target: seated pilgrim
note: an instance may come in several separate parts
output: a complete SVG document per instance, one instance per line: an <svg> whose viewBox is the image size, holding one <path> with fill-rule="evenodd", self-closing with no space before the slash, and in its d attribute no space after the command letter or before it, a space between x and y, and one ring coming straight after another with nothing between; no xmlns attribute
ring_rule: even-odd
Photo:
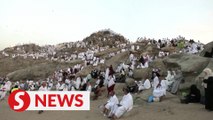
<svg viewBox="0 0 213 120"><path fill-rule="evenodd" d="M112 117L112 119L118 119L124 115L126 113L132 110L133 106L133 98L131 94L130 93L128 88L123 88L124 95L122 99L119 104L114 105L111 111L112 115L109 117Z"/></svg>
<svg viewBox="0 0 213 120"><path fill-rule="evenodd" d="M126 74L124 69L122 68L120 72L120 76L119 80L120 82L124 82L126 77Z"/></svg>
<svg viewBox="0 0 213 120"><path fill-rule="evenodd" d="M153 101L162 101L162 99L166 94L166 90L167 88L166 81L162 79L160 80L159 81L158 85L154 87L153 93L154 99L153 97Z"/></svg>
<svg viewBox="0 0 213 120"><path fill-rule="evenodd" d="M104 77L102 77L98 76L98 78L96 82L96 84L93 89L92 91L94 92L94 96L93 100L99 99L98 98L104 90Z"/></svg>
<svg viewBox="0 0 213 120"><path fill-rule="evenodd" d="M112 91L108 94L110 95L109 101L108 99L107 103L104 104L104 107L103 112L104 116L110 116L112 113L109 112L112 110L113 106L117 105L119 102L117 97L114 91Z"/></svg>
<svg viewBox="0 0 213 120"><path fill-rule="evenodd" d="M200 91L197 87L196 85L191 85L189 94L186 96L186 103L199 103L201 99L201 95Z"/></svg>
<svg viewBox="0 0 213 120"><path fill-rule="evenodd" d="M149 79L146 79L144 82L144 83L141 81L137 82L138 88L139 93L141 91L146 90L151 88L151 83Z"/></svg>
<svg viewBox="0 0 213 120"><path fill-rule="evenodd" d="M65 86L65 82L64 84L62 80L59 80L58 84L56 86L56 90L59 91L64 91L66 87Z"/></svg>
<svg viewBox="0 0 213 120"><path fill-rule="evenodd" d="M108 96L110 92L113 91L114 91L115 83L115 79L114 75L109 75L107 87L108 92Z"/></svg>
<svg viewBox="0 0 213 120"><path fill-rule="evenodd" d="M140 64L137 68L148 68L149 67L148 63L148 59L144 59L146 58L143 56L141 56L140 60L139 58Z"/></svg>
<svg viewBox="0 0 213 120"><path fill-rule="evenodd" d="M130 67L129 69L128 76L131 77L133 77L133 71Z"/></svg>
<svg viewBox="0 0 213 120"><path fill-rule="evenodd" d="M130 62L134 60L134 55L131 53L130 52L129 59Z"/></svg>
<svg viewBox="0 0 213 120"><path fill-rule="evenodd" d="M165 53L162 51L160 51L158 55L159 58L161 58L165 56Z"/></svg>

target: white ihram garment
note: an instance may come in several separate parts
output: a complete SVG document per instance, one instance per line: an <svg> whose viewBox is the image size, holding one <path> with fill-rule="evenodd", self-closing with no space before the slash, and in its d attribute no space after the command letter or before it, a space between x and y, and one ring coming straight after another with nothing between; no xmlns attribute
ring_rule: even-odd
<svg viewBox="0 0 213 120"><path fill-rule="evenodd" d="M123 96L122 101L121 99L120 104L122 106L115 105L114 107L113 105L112 113L118 118L119 118L127 112L129 112L133 107L133 99L131 94L129 92L128 94Z"/></svg>

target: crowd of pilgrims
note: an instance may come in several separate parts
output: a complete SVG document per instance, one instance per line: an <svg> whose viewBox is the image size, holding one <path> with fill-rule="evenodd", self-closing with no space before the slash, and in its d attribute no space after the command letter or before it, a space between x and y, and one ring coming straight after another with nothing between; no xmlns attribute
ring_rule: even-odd
<svg viewBox="0 0 213 120"><path fill-rule="evenodd" d="M140 37L137 39L137 43L138 41L139 43L144 41L148 41L148 44L153 44L157 45L158 48L171 47L177 47L181 49L183 49L179 52L190 53L195 54L203 50L204 45L201 43L199 42L201 41L196 42L192 39L191 39L188 41L186 41L184 37L179 36L176 38L170 39L166 38L160 39L157 41L153 39L148 39L145 37Z"/></svg>
<svg viewBox="0 0 213 120"><path fill-rule="evenodd" d="M65 43L59 44L55 46L51 45L47 45L42 47L38 50L33 51L33 50L30 51L26 50L25 46L17 46L10 49L12 49L16 52L12 53L5 51L4 50L0 52L0 55L2 55L5 57L10 57L14 59L20 57L18 58L29 59L38 60L43 59L47 60L65 62L69 62L73 60L77 60L94 59L92 58L99 60L99 62L103 62L105 60L97 57L93 57L95 53L101 52L109 49L109 46L99 47L101 46L89 46L87 42L79 41L77 42ZM115 46L112 47L115 48L120 48L122 52L126 51L127 49L126 50L127 43L118 43L116 42ZM60 52L64 49L71 49L73 48L78 48L73 50L75 50L76 51L67 52L69 51ZM116 54L121 52L119 51L116 53L110 53L108 57L112 57ZM78 49L84 49L82 50L86 52L78 52Z"/></svg>
<svg viewBox="0 0 213 120"><path fill-rule="evenodd" d="M95 100L104 93L105 90L107 90L107 95L110 99L102 106L104 115L113 119L120 118L124 114L129 111L133 108L133 101L132 94L140 92L146 90L151 89L153 90L152 95L148 98L149 102L158 101L162 101L165 96L167 91L176 94L178 90L180 84L183 79L182 71L178 69L168 70L167 76L160 76L160 68L153 68L150 78L144 77L145 79L139 81L135 81L134 85L123 88L124 95L121 101L119 102L114 90L116 83L125 82L126 78L133 78L133 74L134 69L139 69L148 68L150 62L157 58L161 58L168 55L173 53L165 53L160 51L158 56L151 56L147 53L140 56L141 57L136 57L133 52L130 52L129 57L129 64L121 63L114 70L112 65L106 68L101 70L97 69L92 70L87 76L81 76L76 73L84 69L84 67L89 65L96 66L99 64L104 64L104 60L94 56L94 50L90 50L80 55L77 56L86 62L83 64L77 64L74 66L66 69L60 70L55 71L52 76L47 78L44 80L32 81L34 80L18 81L14 83L10 82L8 78L0 78L0 100L4 99L7 92L11 92L15 90L20 89L28 91L49 91L53 90L60 91L89 91L94 94L91 99ZM202 45L193 41L190 41L187 43L175 41L164 40L154 41L150 40L147 44L157 44L160 48L168 46L180 47L183 48L180 52L184 52L194 54L202 50ZM112 57L122 52L128 51L129 50L124 48L119 51L114 53L110 53L108 57ZM136 50L132 45L131 50ZM122 45L123 48L126 45ZM135 48L138 49L138 47Z"/></svg>
<svg viewBox="0 0 213 120"><path fill-rule="evenodd" d="M48 78L42 81L34 81L30 80L24 81L18 81L14 83L10 82L8 78L0 78L0 100L3 100L8 92L12 92L15 90L20 89L28 91L51 91L55 90L60 91L89 91L94 93L91 99L95 100L104 93L105 90L107 90L107 95L110 99L102 106L104 115L113 118L118 118L133 108L133 101L132 94L136 93L139 94L145 90L152 89L152 95L148 98L148 102L157 102L162 101L165 96L167 92L171 92L172 94L176 94L178 90L178 87L182 80L184 79L182 73L179 69L172 70L168 70L167 77L160 76L160 69L157 68L152 70L152 74L151 78L147 78L143 80L139 81L135 81L135 86L128 86L123 89L124 95L121 101L119 102L114 89L116 84L122 75L113 70L113 66L108 66L105 71L101 71L96 69L91 71L92 72L85 77L77 76L76 77L76 73L82 68L78 67L69 68L66 70L60 70L55 72L52 78ZM208 110L213 110L212 101L212 78L213 74L210 69L204 70L208 76L203 81L205 88L207 94L206 98L208 102L206 104ZM196 85L192 85L189 93L186 97L188 102L200 102L201 96L200 92L197 88ZM126 75L123 77L132 77L127 74L123 73ZM120 75L119 77L115 77L117 73ZM95 83L92 86L91 83Z"/></svg>
<svg viewBox="0 0 213 120"><path fill-rule="evenodd" d="M27 52L24 46L17 46L12 48L17 52L10 54L3 50L1 53L4 57L9 57L14 58L21 57L25 59L31 58L35 60L42 59L50 60L55 61L69 62L69 61L77 59L84 59L84 55L85 55L89 56L102 51L108 50L110 48L107 45L103 47L98 46L92 46L86 42L81 41L77 41L77 42L64 43L56 45L57 46L50 45L42 46L40 50ZM203 43L202 45L199 41L197 42L193 41L195 40L184 41L184 39L186 39L180 36L172 40L166 38L157 40L144 38L138 38L136 43L144 42L144 41L148 43L148 45L153 44L151 45L156 45L160 50L160 48L169 47L177 47L181 49L182 50L178 52L190 53L195 54L203 50ZM122 52L129 50L137 50L144 49L139 45L135 45L129 42L125 43L120 43L116 41L115 45L111 47L118 48L120 48ZM71 48L78 48L89 49L85 52L76 53L74 51L73 53L65 52L58 54L57 50L58 51L59 51L63 49L68 49ZM162 57L167 56L170 54L167 52L159 51L159 53L158 57ZM116 53L111 53L110 52L109 57L115 56ZM98 58L96 59L100 59L102 58ZM117 52L120 53L120 52L121 51ZM104 61L104 59L101 60Z"/></svg>
<svg viewBox="0 0 213 120"><path fill-rule="evenodd" d="M28 91L49 91L53 90L62 91L87 91L94 92L94 94L93 99L96 100L103 93L106 88L108 95L106 96L111 96L115 94L114 89L115 86L117 81L121 75L125 75L122 77L132 77L125 73L124 68L119 66L118 69L122 69L122 73L121 74L118 72L114 71L112 66L107 67L105 71L101 71L97 69L94 70L89 74L85 77L77 76L76 73L77 73L81 70L81 66L77 65L72 68L68 68L67 70L62 70L56 71L52 77L42 81L34 81L30 80L24 81L18 81L14 83L10 82L8 78L1 78L0 81L1 86L0 87L1 92L0 93L0 99L3 100L7 92L11 92L15 90L20 89ZM123 91L127 92L128 96L127 100L128 100L127 104L128 108L125 108L127 110L131 110L133 104L133 100L131 95L130 92L133 93L139 91L137 92L144 90L149 89L153 86L153 96L154 96L159 99L164 96L166 95L167 84L169 83L170 86L178 80L176 79L180 79L175 73L173 70L174 75L169 72L165 80L160 78L159 75L159 69L153 69L152 75L153 75L151 79L147 79L143 81L135 82L137 86L129 86ZM177 88L175 88L171 87L171 91L175 93L177 92ZM131 88L133 87L138 89L134 92ZM117 73L120 74L118 78L115 77ZM108 103L107 108L112 107ZM92 87L91 82L95 83ZM121 113L116 113L116 110L115 112L116 114L120 114ZM124 110L124 108L123 107L121 111ZM119 115L116 116L119 117ZM108 114L111 115L113 114Z"/></svg>

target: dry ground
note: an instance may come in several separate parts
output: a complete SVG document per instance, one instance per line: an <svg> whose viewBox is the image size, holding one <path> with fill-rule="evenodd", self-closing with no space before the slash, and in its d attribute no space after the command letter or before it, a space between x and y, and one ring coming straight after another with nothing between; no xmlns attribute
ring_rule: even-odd
<svg viewBox="0 0 213 120"><path fill-rule="evenodd" d="M176 120L211 120L213 117L213 112L209 112L205 110L203 105L199 104L180 104L178 96L174 96L169 94L165 100L161 102L155 103L149 103L143 102L140 104L134 105L134 106L133 110L128 113L123 117L122 116L121 120ZM95 101L91 101L91 110L89 111L46 111L42 114L38 114L37 111L28 111L19 113L17 112L12 111L9 107L6 99L0 102L0 120L107 120L107 118L102 115L98 106L102 104L107 100L105 96ZM139 96L143 95L143 93L139 95Z"/></svg>

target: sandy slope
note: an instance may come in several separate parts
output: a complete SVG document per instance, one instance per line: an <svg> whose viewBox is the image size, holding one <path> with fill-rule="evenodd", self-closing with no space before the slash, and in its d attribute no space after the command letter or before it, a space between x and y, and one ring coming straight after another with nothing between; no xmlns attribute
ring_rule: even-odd
<svg viewBox="0 0 213 120"><path fill-rule="evenodd" d="M145 102L141 105L135 105L133 109L133 110L128 113L122 118L120 119L125 120L177 120L211 120L213 117L213 112L209 112L205 110L203 105L197 104L180 104L179 101L178 97L172 95L168 95L166 99L162 102L158 103L147 103ZM46 111L42 114L38 115L36 111L28 111L20 113L15 112L11 110L10 109L8 105L6 100L0 102L0 120L108 120L100 113L100 109L97 107L106 101L105 97L100 99L95 101L91 101L91 110L89 111Z"/></svg>

